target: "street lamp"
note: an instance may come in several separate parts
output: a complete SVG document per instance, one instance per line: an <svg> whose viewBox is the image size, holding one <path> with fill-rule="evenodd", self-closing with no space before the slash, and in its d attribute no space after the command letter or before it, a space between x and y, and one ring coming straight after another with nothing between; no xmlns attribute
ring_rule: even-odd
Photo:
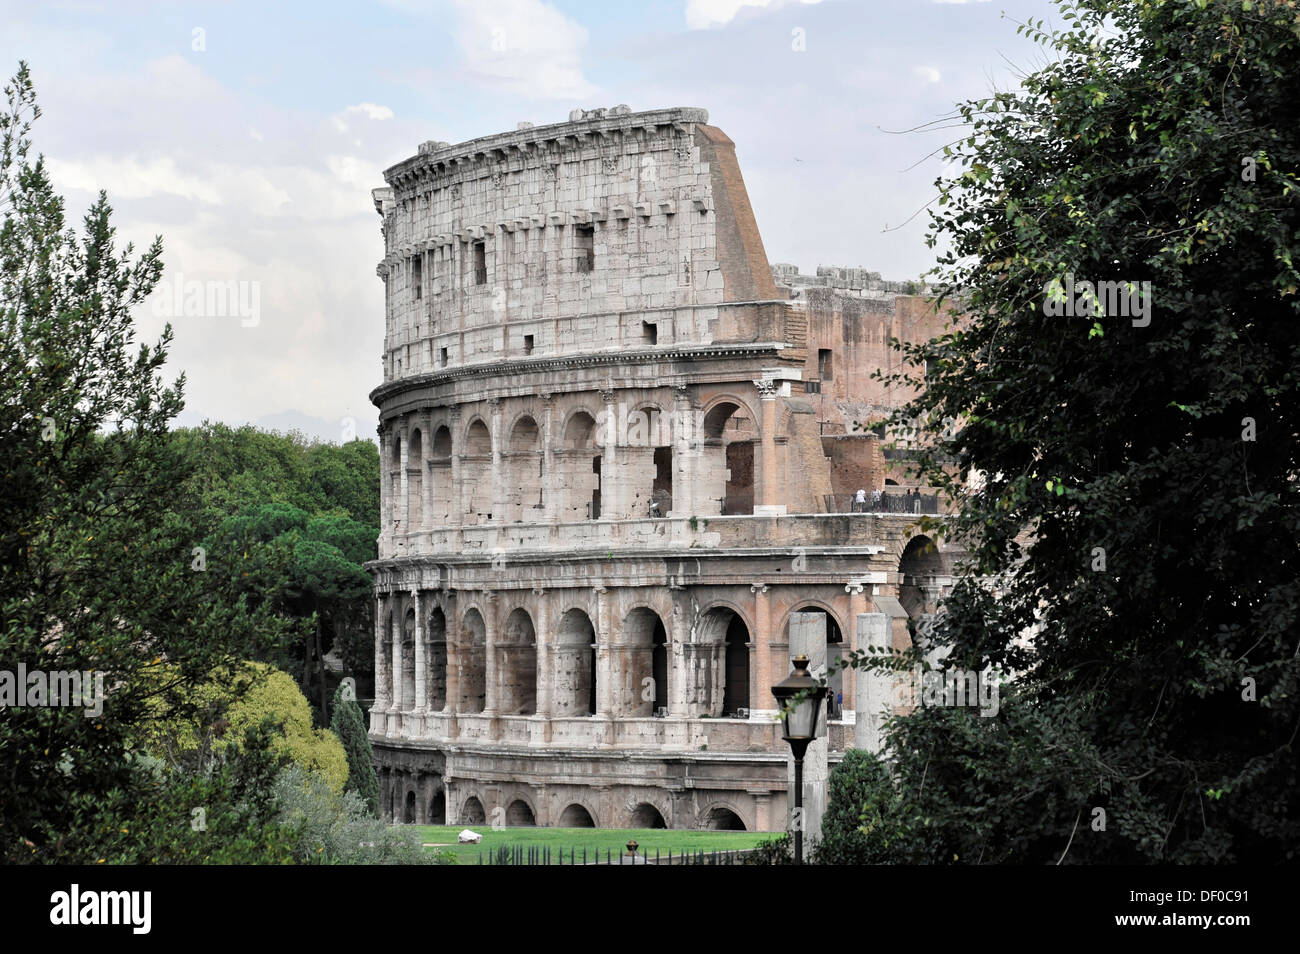
<svg viewBox="0 0 1300 954"><path fill-rule="evenodd" d="M798 655L791 659L795 670L783 681L772 687L772 692L777 701L781 714L783 737L792 750L795 766L795 807L797 814L794 835L795 864L802 864L803 794L802 789L803 759L807 749L820 732L824 711L823 701L826 691L808 672L808 656Z"/></svg>

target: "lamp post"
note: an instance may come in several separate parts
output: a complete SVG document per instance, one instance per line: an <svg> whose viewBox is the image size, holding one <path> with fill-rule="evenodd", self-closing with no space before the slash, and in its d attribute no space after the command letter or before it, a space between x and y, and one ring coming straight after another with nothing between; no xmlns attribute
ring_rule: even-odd
<svg viewBox="0 0 1300 954"><path fill-rule="evenodd" d="M795 864L802 864L803 802L802 782L804 756L808 747L819 735L824 712L823 701L826 691L809 673L807 655L797 655L791 660L795 670L784 680L771 688L780 709L783 737L790 747L794 758L795 778L794 782L797 819L794 832Z"/></svg>

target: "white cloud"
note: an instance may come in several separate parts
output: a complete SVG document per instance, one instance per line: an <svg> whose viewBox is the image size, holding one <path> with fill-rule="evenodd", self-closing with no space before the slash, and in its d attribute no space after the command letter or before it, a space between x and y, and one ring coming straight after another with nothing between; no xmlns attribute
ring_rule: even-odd
<svg viewBox="0 0 1300 954"><path fill-rule="evenodd" d="M532 98L571 98L592 95L597 89L584 77L580 54L587 41L589 31L541 0L454 0L461 19L454 34L463 56L463 66L471 77L502 91Z"/></svg>
<svg viewBox="0 0 1300 954"><path fill-rule="evenodd" d="M742 7L749 6L763 8L783 5L784 0L688 0L685 13L688 29L706 29L714 25L726 25L738 14ZM813 4L821 2L821 0L799 0L805 4Z"/></svg>
<svg viewBox="0 0 1300 954"><path fill-rule="evenodd" d="M912 73L927 82L932 83L936 83L940 81L942 77L941 73L936 69L932 67L923 65L917 65L912 68Z"/></svg>
<svg viewBox="0 0 1300 954"><path fill-rule="evenodd" d="M990 2L990 0L932 0L933 3L944 4L965 4L969 2L984 3Z"/></svg>
<svg viewBox="0 0 1300 954"><path fill-rule="evenodd" d="M174 160L166 156L142 161L132 156L124 157L99 156L81 161L46 158L52 179L59 189L78 190L94 194L103 188L111 197L134 199L170 195L209 204L222 204L223 197L206 176L189 175L179 171Z"/></svg>

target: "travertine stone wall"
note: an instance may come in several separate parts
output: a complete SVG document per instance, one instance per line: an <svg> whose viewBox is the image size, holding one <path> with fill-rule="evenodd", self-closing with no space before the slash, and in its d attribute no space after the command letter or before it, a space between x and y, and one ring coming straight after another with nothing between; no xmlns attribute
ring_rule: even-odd
<svg viewBox="0 0 1300 954"><path fill-rule="evenodd" d="M803 384L810 361L809 307L774 282L732 143L698 108L635 112L617 108L575 112L569 122L521 129L453 146L433 141L387 171L373 198L382 219L387 326L381 383L371 395L380 411L381 533L376 564L376 698L369 715L387 818L425 822L784 828L787 817L786 762L769 687L789 672L791 616L813 613L852 650L857 618L881 599L927 611L951 580L949 564L917 559L906 515L826 514L822 500L836 484L823 441L824 417ZM854 741L854 673L839 677L846 703L824 742L830 764Z"/></svg>

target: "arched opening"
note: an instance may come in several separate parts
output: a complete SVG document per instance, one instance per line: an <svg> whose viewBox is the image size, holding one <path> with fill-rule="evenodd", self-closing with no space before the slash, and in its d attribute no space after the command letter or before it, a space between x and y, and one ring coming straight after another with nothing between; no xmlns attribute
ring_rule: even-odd
<svg viewBox="0 0 1300 954"><path fill-rule="evenodd" d="M668 697L668 675L666 630L660 616L652 610L642 607L631 611L623 622L622 633L624 669L620 679L621 714L630 717L650 717L660 710L666 710Z"/></svg>
<svg viewBox="0 0 1300 954"><path fill-rule="evenodd" d="M559 828L596 828L594 820L585 807L575 803L566 807L559 818Z"/></svg>
<svg viewBox="0 0 1300 954"><path fill-rule="evenodd" d="M843 707L843 690L844 672L839 665L844 653L844 643L842 631L835 617L823 607L811 605L795 609L786 625L786 640L788 646L792 639L790 628L795 613L810 614L821 617L823 621L818 627L824 626L825 646L825 672L817 664L818 652L808 653L813 659L814 674L820 676L829 673L828 681L829 691L826 702L827 719L837 719L842 717Z"/></svg>
<svg viewBox="0 0 1300 954"><path fill-rule="evenodd" d="M525 609L517 608L508 616L497 644L500 676L499 711L506 715L530 715L536 712L536 641L533 621Z"/></svg>
<svg viewBox="0 0 1300 954"><path fill-rule="evenodd" d="M614 433L618 436L620 470L627 478L628 496L616 517L646 518L666 517L672 509L673 473L673 451L669 429L664 425L665 417L658 406L649 404L625 412L620 405Z"/></svg>
<svg viewBox="0 0 1300 954"><path fill-rule="evenodd" d="M481 801L476 796L470 796L463 804L460 819L460 824L467 825L483 825L486 821L486 815Z"/></svg>
<svg viewBox="0 0 1300 954"><path fill-rule="evenodd" d="M565 424L561 446L554 451L553 460L557 470L556 485L561 488L560 497L560 522L572 522L599 518L601 510L600 500L602 456L597 441L597 424L595 418L586 411L581 410L574 413Z"/></svg>
<svg viewBox="0 0 1300 954"><path fill-rule="evenodd" d="M741 717L749 707L750 653L748 626L740 615L727 607L717 607L704 614L698 627L696 653L697 665L693 667L694 685L689 688L700 711L707 715Z"/></svg>
<svg viewBox="0 0 1300 954"><path fill-rule="evenodd" d="M555 667L553 697L556 717L591 716L597 712L596 656L595 651L596 635L590 619L584 611L575 608L567 611L560 619L556 634Z"/></svg>
<svg viewBox="0 0 1300 954"><path fill-rule="evenodd" d="M743 821L737 813L725 807L715 807L708 813L703 827L710 830L733 831L747 831Z"/></svg>
<svg viewBox="0 0 1300 954"><path fill-rule="evenodd" d="M663 816L656 807L648 803L639 803L632 813L630 827L637 829L663 829L667 827Z"/></svg>
<svg viewBox="0 0 1300 954"><path fill-rule="evenodd" d="M923 535L911 539L904 550L899 562L899 572L902 578L899 589L899 601L912 618L936 611L941 579L945 574L944 561L932 539Z"/></svg>
<svg viewBox="0 0 1300 954"><path fill-rule="evenodd" d="M451 522L453 511L451 469L452 440L449 428L443 424L435 430L431 444L429 462L431 486L430 490L431 510L429 517L431 525L436 527Z"/></svg>
<svg viewBox="0 0 1300 954"><path fill-rule="evenodd" d="M460 697L457 709L463 713L479 713L485 710L486 698L486 630L484 621L478 610L472 608L464 614L461 636L461 669L459 681Z"/></svg>
<svg viewBox="0 0 1300 954"><path fill-rule="evenodd" d="M507 522L535 521L541 518L543 505L542 490L542 473L543 459L539 429L532 416L523 416L515 423L511 431L504 463L507 511L505 515Z"/></svg>
<svg viewBox="0 0 1300 954"><path fill-rule="evenodd" d="M700 472L700 482L704 499L717 501L718 512L722 514L753 514L754 500L755 447L758 441L757 427L748 410L735 403L723 401L712 408L704 416L702 456L703 465Z"/></svg>
<svg viewBox="0 0 1300 954"><path fill-rule="evenodd" d="M442 825L446 824L446 807L445 796L442 791L438 791L431 799L429 810L429 824L434 825Z"/></svg>
<svg viewBox="0 0 1300 954"><path fill-rule="evenodd" d="M423 488L424 470L423 443L421 431L417 428L413 428L408 439L407 466L407 507L409 530L419 530L425 527L425 516L423 510Z"/></svg>
<svg viewBox="0 0 1300 954"><path fill-rule="evenodd" d="M406 794L405 805L403 820L405 824L414 824L416 820L416 797L415 792L411 791Z"/></svg>
<svg viewBox="0 0 1300 954"><path fill-rule="evenodd" d="M490 521L493 516L493 499L494 487L491 479L492 461L492 439L487 427L481 419L474 419L466 431L461 470L462 491L466 504L464 511L465 522L472 524Z"/></svg>
<svg viewBox="0 0 1300 954"><path fill-rule="evenodd" d="M401 646L401 711L410 711L415 706L415 635L416 623L414 609L408 609L404 619Z"/></svg>
<svg viewBox="0 0 1300 954"><path fill-rule="evenodd" d="M435 607L430 613L428 621L427 642L428 706L432 712L441 712L447 707L447 664L448 658L446 632L446 619L442 609Z"/></svg>
<svg viewBox="0 0 1300 954"><path fill-rule="evenodd" d="M535 827L536 823L534 812L528 804L521 799L516 799L508 806L506 814L506 823L508 827Z"/></svg>

